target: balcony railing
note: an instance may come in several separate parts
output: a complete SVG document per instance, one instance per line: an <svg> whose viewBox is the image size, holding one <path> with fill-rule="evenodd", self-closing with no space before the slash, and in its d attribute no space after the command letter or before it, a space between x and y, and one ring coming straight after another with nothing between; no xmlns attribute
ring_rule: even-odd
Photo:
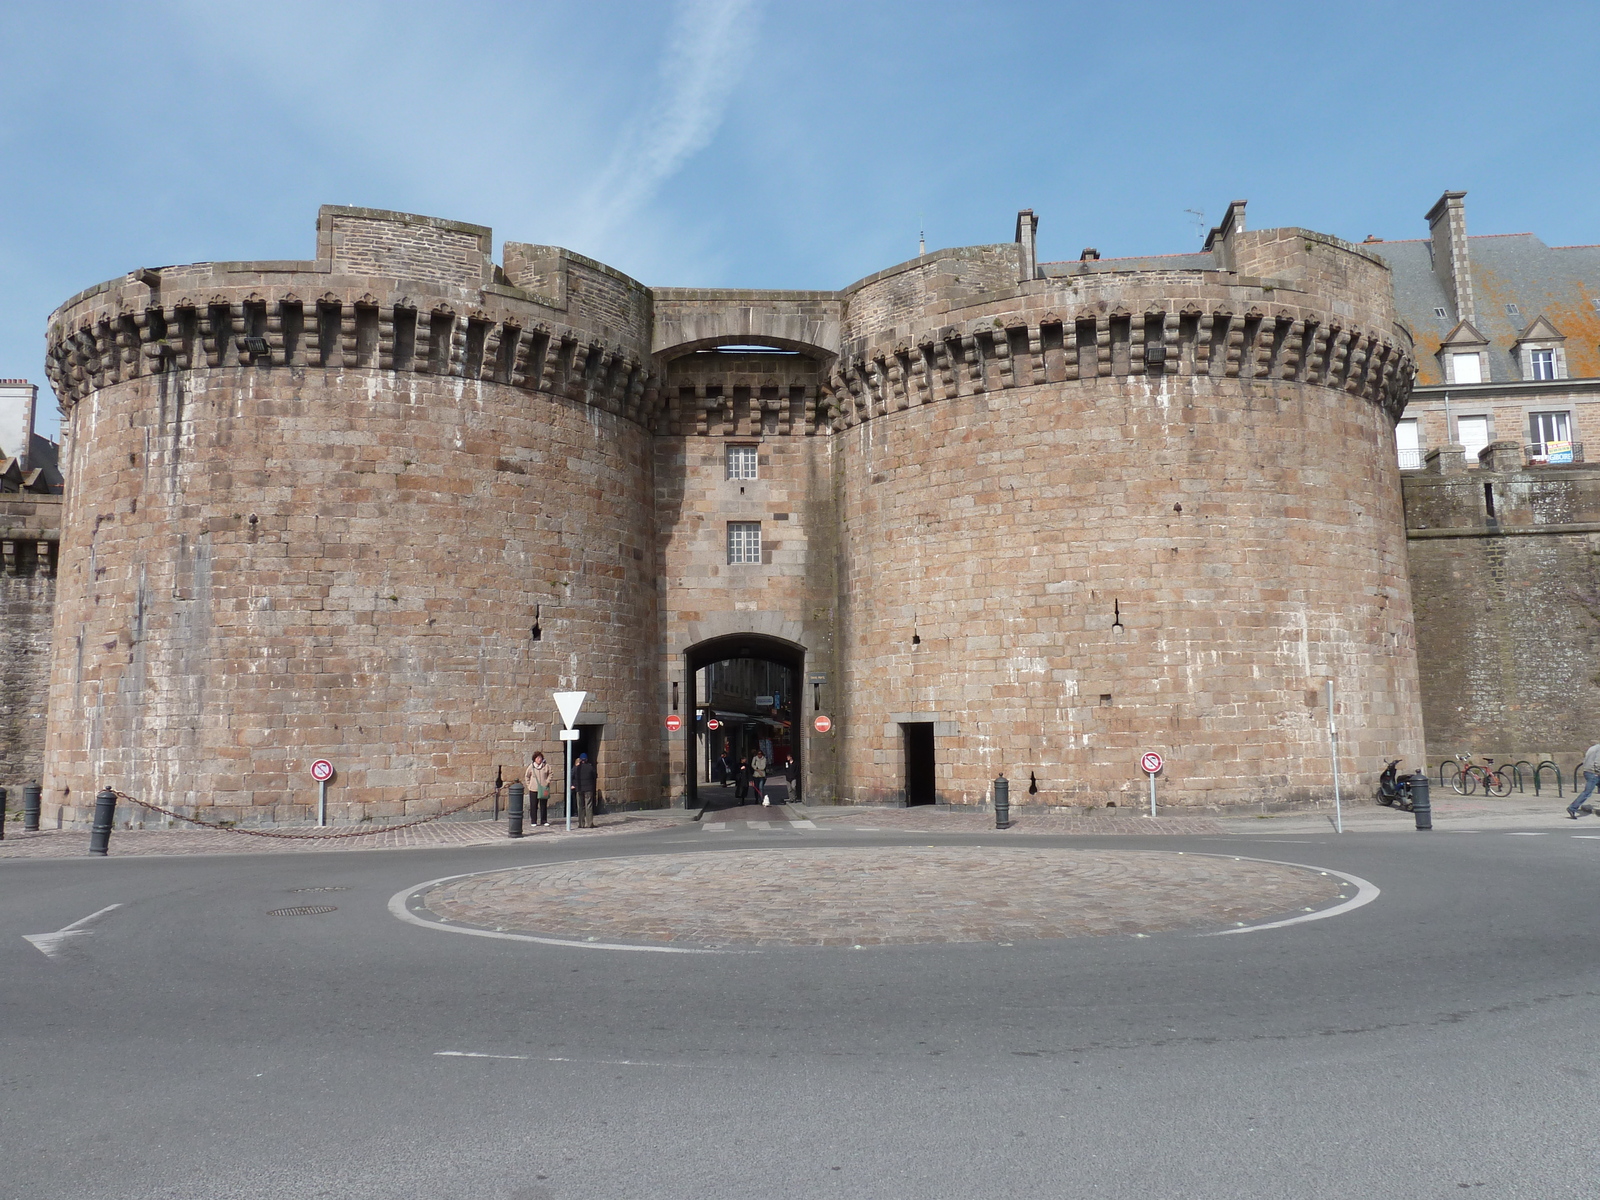
<svg viewBox="0 0 1600 1200"><path fill-rule="evenodd" d="M1420 470L1423 466L1423 456L1425 452L1422 448L1398 448L1399 469L1403 470Z"/></svg>
<svg viewBox="0 0 1600 1200"><path fill-rule="evenodd" d="M1567 441L1563 442L1532 443L1523 446L1528 465L1561 465L1585 462L1582 442Z"/></svg>

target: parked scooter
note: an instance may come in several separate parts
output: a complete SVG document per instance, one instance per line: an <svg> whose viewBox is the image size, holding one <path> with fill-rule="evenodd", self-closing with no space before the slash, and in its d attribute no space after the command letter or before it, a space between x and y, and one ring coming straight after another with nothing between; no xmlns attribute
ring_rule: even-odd
<svg viewBox="0 0 1600 1200"><path fill-rule="evenodd" d="M1395 760L1390 762L1380 776L1378 789L1377 800L1381 805L1400 808L1405 811L1413 810L1410 776L1400 776L1397 770L1400 760Z"/></svg>

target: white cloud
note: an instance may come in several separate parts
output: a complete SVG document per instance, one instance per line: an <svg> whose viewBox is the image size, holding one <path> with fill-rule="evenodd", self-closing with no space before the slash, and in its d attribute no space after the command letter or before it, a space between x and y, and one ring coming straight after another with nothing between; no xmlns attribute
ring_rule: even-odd
<svg viewBox="0 0 1600 1200"><path fill-rule="evenodd" d="M718 128L753 47L757 15L754 0L682 0L658 68L658 87L645 101L648 109L628 124L604 169L590 188L580 238L585 245L606 242L619 226L640 211L689 159L708 145Z"/></svg>

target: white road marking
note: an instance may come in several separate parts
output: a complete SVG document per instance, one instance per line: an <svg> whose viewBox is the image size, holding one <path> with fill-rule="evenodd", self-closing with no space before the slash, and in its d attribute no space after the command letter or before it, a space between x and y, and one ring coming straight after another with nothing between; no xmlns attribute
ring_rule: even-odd
<svg viewBox="0 0 1600 1200"><path fill-rule="evenodd" d="M1569 835L1579 840L1600 840L1600 835Z"/></svg>
<svg viewBox="0 0 1600 1200"><path fill-rule="evenodd" d="M1508 832L1505 836L1545 836L1548 834L1544 831L1520 831L1516 832Z"/></svg>
<svg viewBox="0 0 1600 1200"><path fill-rule="evenodd" d="M1202 937L1221 936L1270 930L1328 918L1350 912L1377 899L1381 892L1375 885L1359 877L1331 869L1274 860L1250 859L1252 861L1307 869L1343 879L1357 888L1357 895L1343 903L1330 908L1278 921L1257 925L1208 932L1197 935ZM1219 855L1209 855L1213 857L1234 857Z"/></svg>
<svg viewBox="0 0 1600 1200"><path fill-rule="evenodd" d="M70 924L55 932L36 935L21 935L49 958L57 957L64 944L73 937L89 936L93 933L84 926L122 905L115 903Z"/></svg>
<svg viewBox="0 0 1600 1200"><path fill-rule="evenodd" d="M726 831L728 825L724 822L717 822L715 823L708 823L703 826L703 829L708 832L721 832Z"/></svg>
<svg viewBox="0 0 1600 1200"><path fill-rule="evenodd" d="M816 825L812 820L806 819L795 819L790 822L791 825L798 828L815 829Z"/></svg>
<svg viewBox="0 0 1600 1200"><path fill-rule="evenodd" d="M411 897L436 885L478 875L499 873L523 868L501 868L489 871L468 873L432 880L403 890L395 894L387 904L391 914L404 921L426 928L474 936L590 950L603 950L674 954L721 954L746 952L704 948L619 944L543 937L525 934L441 924L439 920L429 920L418 916L409 910L407 902Z"/></svg>
<svg viewBox="0 0 1600 1200"><path fill-rule="evenodd" d="M476 1052L448 1051L436 1051L433 1056L507 1060L528 1061L531 1056L517 1055L505 1055Z"/></svg>

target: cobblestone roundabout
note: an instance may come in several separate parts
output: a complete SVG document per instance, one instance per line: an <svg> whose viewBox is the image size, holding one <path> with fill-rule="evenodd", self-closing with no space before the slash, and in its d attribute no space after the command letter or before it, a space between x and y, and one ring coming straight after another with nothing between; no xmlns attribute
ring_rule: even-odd
<svg viewBox="0 0 1600 1200"><path fill-rule="evenodd" d="M931 847L894 849L804 848L633 857L510 869L442 883L422 895L427 911L462 925L567 938L703 946L824 946L1011 941L1223 927L1297 914L1338 900L1342 880L1310 869L1235 858L1153 851Z"/></svg>

